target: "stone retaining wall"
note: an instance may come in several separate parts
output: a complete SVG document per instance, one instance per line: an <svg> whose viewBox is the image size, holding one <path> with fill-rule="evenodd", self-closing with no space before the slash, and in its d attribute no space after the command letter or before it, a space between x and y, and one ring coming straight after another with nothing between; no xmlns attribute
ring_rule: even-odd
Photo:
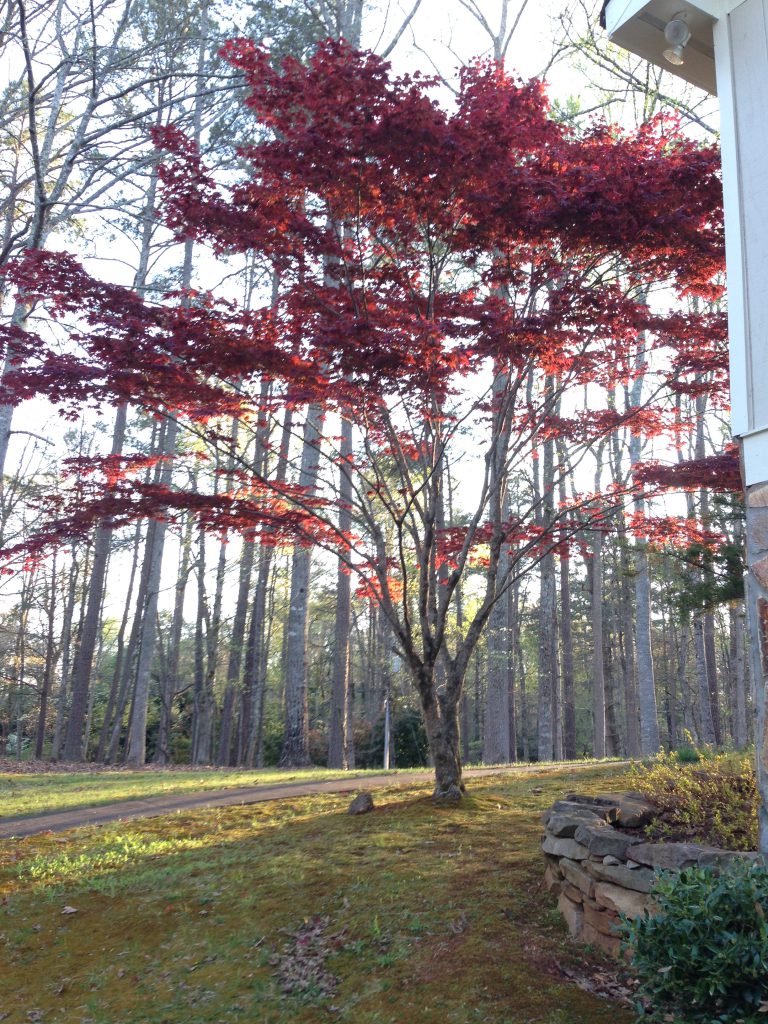
<svg viewBox="0 0 768 1024"><path fill-rule="evenodd" d="M638 793L591 795L569 794L543 814L545 829L541 847L546 860L545 884L550 892L557 895L559 909L566 921L572 936L616 956L620 955L619 914L623 913L632 918L654 910L650 894L657 870L680 870L687 867L721 865L735 858L756 858L758 854L744 854L685 843L651 843L631 831L651 823L658 811Z"/></svg>

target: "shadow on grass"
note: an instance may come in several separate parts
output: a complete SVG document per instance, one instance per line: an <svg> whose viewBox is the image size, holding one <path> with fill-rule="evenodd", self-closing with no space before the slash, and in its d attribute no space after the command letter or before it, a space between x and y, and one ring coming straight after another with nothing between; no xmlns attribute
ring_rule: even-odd
<svg viewBox="0 0 768 1024"><path fill-rule="evenodd" d="M248 807L216 809L20 842L5 854L0 881L7 898L0 920L7 969L0 978L0 1006L9 1024L20 1024L39 1012L43 1021L167 1024L238 1021L306 1024L334 1019L358 1023L467 1024L473 1020L505 1024L628 1024L628 1011L576 989L562 977L559 964L574 965L584 955L567 940L550 898L541 888L540 811L574 783L572 774L545 775L473 781L469 798L457 808L439 808L424 796L425 787L394 787L377 795L378 810L357 819L345 814L349 796L319 796ZM324 997L312 988L282 992L278 976L293 934L314 918L322 919L331 942L323 968L338 981ZM579 772L579 788L615 788L619 783L614 769ZM65 904L77 913L61 914Z"/></svg>

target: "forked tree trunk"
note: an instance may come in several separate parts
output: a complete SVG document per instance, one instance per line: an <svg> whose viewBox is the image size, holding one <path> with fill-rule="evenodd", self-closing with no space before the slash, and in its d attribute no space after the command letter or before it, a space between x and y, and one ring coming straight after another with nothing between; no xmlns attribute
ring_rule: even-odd
<svg viewBox="0 0 768 1024"><path fill-rule="evenodd" d="M429 679L429 671L425 669L422 678L417 685L422 698L422 708L429 747L435 774L435 787L433 795L435 799L453 801L461 799L466 788L462 778L462 769L458 707L458 701L448 701L435 695L433 679ZM425 698L424 693L428 688L433 696ZM448 686L452 682L449 677Z"/></svg>

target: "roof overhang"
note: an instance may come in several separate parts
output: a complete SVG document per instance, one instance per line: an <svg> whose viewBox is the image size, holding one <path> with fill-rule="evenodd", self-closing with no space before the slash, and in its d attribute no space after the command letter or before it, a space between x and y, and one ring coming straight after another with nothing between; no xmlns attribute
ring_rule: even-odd
<svg viewBox="0 0 768 1024"><path fill-rule="evenodd" d="M715 60L713 40L713 24L724 13L723 8L733 6L733 1L713 0L606 0L601 15L601 19L612 42L712 94L716 94ZM668 46L664 34L667 23L683 13L692 35L684 50L685 63L674 67L665 60L663 53Z"/></svg>

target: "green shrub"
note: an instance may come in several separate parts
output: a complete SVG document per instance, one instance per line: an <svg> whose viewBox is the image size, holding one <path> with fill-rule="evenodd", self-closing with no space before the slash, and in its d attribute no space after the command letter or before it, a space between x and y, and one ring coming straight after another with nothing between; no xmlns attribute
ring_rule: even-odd
<svg viewBox="0 0 768 1024"><path fill-rule="evenodd" d="M675 751L673 755L679 763L686 764L698 763L701 759L701 755L699 751L695 746L686 744Z"/></svg>
<svg viewBox="0 0 768 1024"><path fill-rule="evenodd" d="M760 865L739 861L719 872L714 869L690 869L660 876L652 893L659 909L652 917L623 919L625 941L631 953L631 962L639 982L637 1010L645 1010L642 1020L686 1024L755 1024L768 1018L768 871Z"/></svg>
<svg viewBox="0 0 768 1024"><path fill-rule="evenodd" d="M740 851L756 850L758 841L758 809L759 803L754 762L750 756L742 754L710 755L692 763L682 762L677 754L661 754L645 764L632 768L632 785L660 809L659 817L646 829L649 838L703 843Z"/></svg>

